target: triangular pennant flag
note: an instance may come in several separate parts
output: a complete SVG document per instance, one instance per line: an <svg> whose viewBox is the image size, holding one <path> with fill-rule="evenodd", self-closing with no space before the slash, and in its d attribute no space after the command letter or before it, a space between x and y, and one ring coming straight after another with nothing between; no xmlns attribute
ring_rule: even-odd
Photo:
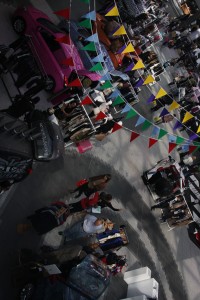
<svg viewBox="0 0 200 300"><path fill-rule="evenodd" d="M169 111L171 111L180 107L180 103L179 105L174 99L173 101L169 108Z"/></svg>
<svg viewBox="0 0 200 300"><path fill-rule="evenodd" d="M98 63L91 68L90 71L95 71L93 72L98 71L102 71L104 69L101 63L100 62Z"/></svg>
<svg viewBox="0 0 200 300"><path fill-rule="evenodd" d="M92 29L91 19L90 21L90 19L86 19L78 23L79 25L80 26L88 29Z"/></svg>
<svg viewBox="0 0 200 300"><path fill-rule="evenodd" d="M105 16L108 16L106 17L111 16L119 16L119 12L117 6L113 6L115 7L111 8Z"/></svg>
<svg viewBox="0 0 200 300"><path fill-rule="evenodd" d="M185 139L183 137L177 136L176 140L176 144L180 144L184 142Z"/></svg>
<svg viewBox="0 0 200 300"><path fill-rule="evenodd" d="M182 123L177 120L173 128L173 130L177 130L178 128L183 127Z"/></svg>
<svg viewBox="0 0 200 300"><path fill-rule="evenodd" d="M114 32L113 36L122 35L126 35L126 31L124 26L122 25Z"/></svg>
<svg viewBox="0 0 200 300"><path fill-rule="evenodd" d="M126 116L125 120L126 119L127 119L137 116L137 112L133 109L131 109Z"/></svg>
<svg viewBox="0 0 200 300"><path fill-rule="evenodd" d="M156 138L159 132L160 132L160 128L156 126L154 126L151 133L151 136L154 137L156 136Z"/></svg>
<svg viewBox="0 0 200 300"><path fill-rule="evenodd" d="M165 115L169 114L169 112L165 107L160 114L159 117L165 116Z"/></svg>
<svg viewBox="0 0 200 300"><path fill-rule="evenodd" d="M197 130L197 133L199 133L200 131L200 124Z"/></svg>
<svg viewBox="0 0 200 300"><path fill-rule="evenodd" d="M158 143L158 140L153 138L149 138L149 146L147 147L151 148L157 141Z"/></svg>
<svg viewBox="0 0 200 300"><path fill-rule="evenodd" d="M183 123L184 123L193 118L194 117L190 112L186 112L186 113L182 122Z"/></svg>
<svg viewBox="0 0 200 300"><path fill-rule="evenodd" d="M132 70L135 64L134 63L133 61L125 70L124 72L128 72Z"/></svg>
<svg viewBox="0 0 200 300"><path fill-rule="evenodd" d="M143 84L144 85L155 82L155 78L151 75L148 75Z"/></svg>
<svg viewBox="0 0 200 300"><path fill-rule="evenodd" d="M102 53L99 54L99 55L91 59L93 63L94 62L104 62L104 59Z"/></svg>
<svg viewBox="0 0 200 300"><path fill-rule="evenodd" d="M135 132L132 132L131 135L130 142L131 142L136 139L136 138L140 136L141 135Z"/></svg>
<svg viewBox="0 0 200 300"><path fill-rule="evenodd" d="M190 145L189 148L189 154L193 152L198 149L198 147L194 145Z"/></svg>
<svg viewBox="0 0 200 300"><path fill-rule="evenodd" d="M135 50L132 44L130 42L128 46L126 46L126 47L123 51L122 53L124 54L127 53L135 52Z"/></svg>
<svg viewBox="0 0 200 300"><path fill-rule="evenodd" d="M98 115L96 116L95 120L97 121L103 119L107 117L106 114L101 111L100 111Z"/></svg>
<svg viewBox="0 0 200 300"><path fill-rule="evenodd" d="M117 52L117 54L121 54L126 48L126 45L123 45L122 48L121 46Z"/></svg>
<svg viewBox="0 0 200 300"><path fill-rule="evenodd" d="M96 51L95 43L93 42L88 43L85 47L84 45L83 49L82 47L81 50L90 51Z"/></svg>
<svg viewBox="0 0 200 300"><path fill-rule="evenodd" d="M70 12L69 8L68 8L54 12L54 14L58 15L65 18L65 19L69 19L70 15Z"/></svg>
<svg viewBox="0 0 200 300"><path fill-rule="evenodd" d="M113 133L118 130L122 128L122 126L117 123L115 123L113 129L112 128L112 133Z"/></svg>
<svg viewBox="0 0 200 300"><path fill-rule="evenodd" d="M195 134L190 135L189 140L192 141L197 138L199 138L199 135L198 135L194 133Z"/></svg>
<svg viewBox="0 0 200 300"><path fill-rule="evenodd" d="M198 147L200 147L200 142L198 142L194 141L193 144Z"/></svg>
<svg viewBox="0 0 200 300"><path fill-rule="evenodd" d="M155 97L153 94L152 94L147 101L147 103L150 103L154 101Z"/></svg>
<svg viewBox="0 0 200 300"><path fill-rule="evenodd" d="M96 12L94 11L92 11L80 17L82 18L89 19L95 21L96 21Z"/></svg>
<svg viewBox="0 0 200 300"><path fill-rule="evenodd" d="M109 99L111 99L115 98L119 95L121 95L119 91L120 90L114 90L113 93L108 96Z"/></svg>
<svg viewBox="0 0 200 300"><path fill-rule="evenodd" d="M83 105L93 104L93 102L89 96L86 96L81 102L82 106Z"/></svg>
<svg viewBox="0 0 200 300"><path fill-rule="evenodd" d="M61 37L57 37L55 40L60 43L70 44L70 39L68 35L65 35Z"/></svg>
<svg viewBox="0 0 200 300"><path fill-rule="evenodd" d="M158 136L158 140L165 136L168 132L166 130L162 129L161 128Z"/></svg>
<svg viewBox="0 0 200 300"><path fill-rule="evenodd" d="M113 102L112 104L113 106L121 104L125 102L122 97L118 96Z"/></svg>
<svg viewBox="0 0 200 300"><path fill-rule="evenodd" d="M142 61L143 60L139 60L135 65L132 70L139 70L137 69L145 68L145 66Z"/></svg>
<svg viewBox="0 0 200 300"><path fill-rule="evenodd" d="M158 99L168 94L167 93L163 88L160 88L160 89L157 94L155 98L156 99Z"/></svg>
<svg viewBox="0 0 200 300"><path fill-rule="evenodd" d="M74 66L73 58L71 57L69 58L64 59L61 63L64 65L70 66Z"/></svg>
<svg viewBox="0 0 200 300"><path fill-rule="evenodd" d="M168 138L169 142L175 143L176 141L176 136L169 134L168 133Z"/></svg>
<svg viewBox="0 0 200 300"><path fill-rule="evenodd" d="M121 113L125 113L130 111L131 109L131 108L130 104L127 103L121 112Z"/></svg>
<svg viewBox="0 0 200 300"><path fill-rule="evenodd" d="M80 0L80 1L85 3L88 4L90 3L90 0Z"/></svg>
<svg viewBox="0 0 200 300"><path fill-rule="evenodd" d="M141 77L137 82L135 86L133 87L137 88L141 87L143 84L144 81Z"/></svg>
<svg viewBox="0 0 200 300"><path fill-rule="evenodd" d="M152 124L150 121L146 120L145 120L144 124L143 122L142 131L143 131L147 130Z"/></svg>
<svg viewBox="0 0 200 300"><path fill-rule="evenodd" d="M145 122L146 119L142 116L139 116L139 117L136 123L135 127L136 127L140 125Z"/></svg>
<svg viewBox="0 0 200 300"><path fill-rule="evenodd" d="M98 37L97 33L94 34L85 39L85 41L92 42L96 42L97 44L99 40Z"/></svg>
<svg viewBox="0 0 200 300"><path fill-rule="evenodd" d="M68 84L68 87L81 87L82 85L82 84L79 78L78 78L74 80Z"/></svg>
<svg viewBox="0 0 200 300"><path fill-rule="evenodd" d="M100 87L102 91L103 90L108 88L112 88L112 85L110 81L108 80Z"/></svg>
<svg viewBox="0 0 200 300"><path fill-rule="evenodd" d="M170 142L169 144L168 153L170 153L177 145L178 144L174 143Z"/></svg>
<svg viewBox="0 0 200 300"><path fill-rule="evenodd" d="M100 80L103 81L112 80L112 79L109 73L107 73L103 75ZM120 92L119 91L119 93L120 93Z"/></svg>

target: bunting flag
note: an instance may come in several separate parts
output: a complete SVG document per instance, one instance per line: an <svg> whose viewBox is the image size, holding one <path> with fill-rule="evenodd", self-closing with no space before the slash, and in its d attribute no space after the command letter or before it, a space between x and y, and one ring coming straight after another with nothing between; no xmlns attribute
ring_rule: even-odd
<svg viewBox="0 0 200 300"><path fill-rule="evenodd" d="M101 87L100 86L101 90L103 90L108 88L112 88L112 85L110 81L108 80L106 81L105 82Z"/></svg>
<svg viewBox="0 0 200 300"><path fill-rule="evenodd" d="M106 114L101 111L100 111L98 115L96 116L95 120L97 121L103 119L107 117Z"/></svg>
<svg viewBox="0 0 200 300"><path fill-rule="evenodd" d="M155 82L155 78L151 75L148 75L143 84L144 85L145 85Z"/></svg>
<svg viewBox="0 0 200 300"><path fill-rule="evenodd" d="M85 47L84 45L83 49L82 47L81 50L90 51L96 51L95 43L93 42L88 43Z"/></svg>
<svg viewBox="0 0 200 300"><path fill-rule="evenodd" d="M69 66L74 66L73 58L71 57L69 58L67 58L62 61L61 64Z"/></svg>
<svg viewBox="0 0 200 300"><path fill-rule="evenodd" d="M68 87L82 87L82 84L79 78L78 78L74 80L68 84Z"/></svg>
<svg viewBox="0 0 200 300"><path fill-rule="evenodd" d="M131 135L130 142L131 142L136 139L136 138L140 136L141 135L135 132L132 132Z"/></svg>
<svg viewBox="0 0 200 300"><path fill-rule="evenodd" d="M92 11L80 17L82 18L89 19L95 21L96 21L96 12L94 11Z"/></svg>
<svg viewBox="0 0 200 300"><path fill-rule="evenodd" d="M149 146L147 147L151 148L154 144L158 142L158 140L153 138L149 138Z"/></svg>
<svg viewBox="0 0 200 300"><path fill-rule="evenodd" d="M194 133L195 134L193 134L189 136L189 140L192 141L197 138L199 138L199 136L198 135Z"/></svg>
<svg viewBox="0 0 200 300"><path fill-rule="evenodd" d="M160 114L159 117L165 116L165 115L169 114L169 112L165 107Z"/></svg>
<svg viewBox="0 0 200 300"><path fill-rule="evenodd" d="M156 99L158 99L168 94L167 93L163 88L160 88L160 89L157 94L155 98Z"/></svg>
<svg viewBox="0 0 200 300"><path fill-rule="evenodd" d="M118 105L124 103L124 101L122 97L118 96L113 102L112 104L113 106Z"/></svg>
<svg viewBox="0 0 200 300"><path fill-rule="evenodd" d="M86 105L93 104L93 102L89 96L86 96L81 102L82 105Z"/></svg>
<svg viewBox="0 0 200 300"><path fill-rule="evenodd" d="M152 124L150 121L146 120L145 120L144 124L143 122L142 131L143 131L147 130Z"/></svg>
<svg viewBox="0 0 200 300"><path fill-rule="evenodd" d="M200 124L197 130L197 133L199 133L200 131Z"/></svg>
<svg viewBox="0 0 200 300"><path fill-rule="evenodd" d="M176 139L176 137L174 135L168 134L168 138L169 142L175 143Z"/></svg>
<svg viewBox="0 0 200 300"><path fill-rule="evenodd" d="M173 128L173 131L178 129L179 128L183 127L182 123L181 122L177 120Z"/></svg>
<svg viewBox="0 0 200 300"><path fill-rule="evenodd" d="M169 111L170 111L174 110L180 107L180 106L174 99L171 105L170 104Z"/></svg>
<svg viewBox="0 0 200 300"><path fill-rule="evenodd" d="M126 47L123 51L122 53L124 54L127 53L135 52L135 50L132 44L130 42L128 46L126 46Z"/></svg>
<svg viewBox="0 0 200 300"><path fill-rule="evenodd" d="M146 119L142 116L139 116L139 117L136 123L135 127L136 127L144 123Z"/></svg>
<svg viewBox="0 0 200 300"><path fill-rule="evenodd" d="M85 38L85 41L98 43L99 41L97 33L96 33L92 35L87 38Z"/></svg>
<svg viewBox="0 0 200 300"><path fill-rule="evenodd" d="M122 25L114 32L113 36L124 35L126 35L127 34L124 26Z"/></svg>
<svg viewBox="0 0 200 300"><path fill-rule="evenodd" d="M79 25L80 26L88 29L92 29L91 19L90 21L90 19L86 19L78 23Z"/></svg>
<svg viewBox="0 0 200 300"><path fill-rule="evenodd" d="M174 143L170 142L169 144L168 153L170 153L177 145L178 144Z"/></svg>
<svg viewBox="0 0 200 300"><path fill-rule="evenodd" d="M113 133L118 130L122 128L122 125L120 125L117 123L115 123L113 129L112 128L112 133Z"/></svg>
<svg viewBox="0 0 200 300"><path fill-rule="evenodd" d="M182 144L183 143L185 139L183 137L177 136L176 140L176 144Z"/></svg>
<svg viewBox="0 0 200 300"><path fill-rule="evenodd" d="M100 80L103 81L112 80L112 79L109 73L107 73L103 75Z"/></svg>
<svg viewBox="0 0 200 300"><path fill-rule="evenodd" d="M158 137L158 140L165 136L165 135L169 133L165 130L164 129L160 129Z"/></svg>
<svg viewBox="0 0 200 300"><path fill-rule="evenodd" d="M119 12L117 6L113 6L115 7L111 8L105 16L109 17L110 16L119 16Z"/></svg>
<svg viewBox="0 0 200 300"><path fill-rule="evenodd" d="M141 77L137 82L135 86L133 87L137 88L141 87L143 84L144 81Z"/></svg>
<svg viewBox="0 0 200 300"><path fill-rule="evenodd" d="M69 19L70 17L70 12L69 8L65 8L67 9L60 10L53 13L59 16L66 18L64 19Z"/></svg>
<svg viewBox="0 0 200 300"><path fill-rule="evenodd" d="M55 39L55 40L60 43L70 44L70 39L69 35L65 35L63 36Z"/></svg>
<svg viewBox="0 0 200 300"><path fill-rule="evenodd" d="M133 109L131 109L126 116L125 120L126 119L129 119L133 117L137 116L137 112Z"/></svg>
<svg viewBox="0 0 200 300"><path fill-rule="evenodd" d="M186 113L182 122L183 123L184 123L193 118L194 117L190 112L186 112Z"/></svg>
<svg viewBox="0 0 200 300"><path fill-rule="evenodd" d="M198 149L198 147L194 145L190 145L189 148L189 154L191 154L193 152Z"/></svg>
<svg viewBox="0 0 200 300"><path fill-rule="evenodd" d="M121 112L121 114L128 112L132 109L131 108L130 104L127 103Z"/></svg>
<svg viewBox="0 0 200 300"><path fill-rule="evenodd" d="M160 131L160 128L156 126L155 127L154 125L151 133L151 137L157 137Z"/></svg>
<svg viewBox="0 0 200 300"><path fill-rule="evenodd" d="M128 72L132 70L135 64L134 63L133 61L125 70L124 72Z"/></svg>
<svg viewBox="0 0 200 300"><path fill-rule="evenodd" d="M153 94L152 94L147 101L147 103L150 103L154 101L155 97Z"/></svg>
<svg viewBox="0 0 200 300"><path fill-rule="evenodd" d="M121 54L126 48L126 45L123 45L122 48L121 46L117 52L117 54Z"/></svg>
<svg viewBox="0 0 200 300"><path fill-rule="evenodd" d="M143 68L145 68L145 66L142 61L143 60L138 60L138 61L132 69L133 70L137 70Z"/></svg>
<svg viewBox="0 0 200 300"><path fill-rule="evenodd" d="M112 94L109 95L108 98L111 99L115 98L119 95L121 95L119 91L119 89L118 91L117 89L113 91Z"/></svg>
<svg viewBox="0 0 200 300"><path fill-rule="evenodd" d="M102 53L99 54L99 55L91 59L93 63L94 62L104 62L104 59Z"/></svg>
<svg viewBox="0 0 200 300"><path fill-rule="evenodd" d="M102 71L104 69L101 63L100 62L98 63L91 68L90 71L95 71L93 72L98 71Z"/></svg>

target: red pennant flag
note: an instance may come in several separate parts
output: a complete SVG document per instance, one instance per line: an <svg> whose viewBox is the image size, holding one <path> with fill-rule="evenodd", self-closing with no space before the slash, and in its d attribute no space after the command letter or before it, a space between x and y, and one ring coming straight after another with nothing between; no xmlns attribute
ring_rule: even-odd
<svg viewBox="0 0 200 300"><path fill-rule="evenodd" d="M149 146L147 147L151 148L157 141L158 143L158 140L153 138L149 138Z"/></svg>
<svg viewBox="0 0 200 300"><path fill-rule="evenodd" d="M96 116L95 120L97 121L105 118L106 117L106 113L105 115L101 110L100 113Z"/></svg>
<svg viewBox="0 0 200 300"><path fill-rule="evenodd" d="M93 102L89 96L86 96L81 102L82 105L92 104Z"/></svg>
<svg viewBox="0 0 200 300"><path fill-rule="evenodd" d="M198 147L194 145L190 145L189 148L189 153L191 153L197 149Z"/></svg>
<svg viewBox="0 0 200 300"><path fill-rule="evenodd" d="M73 58L71 57L69 58L64 59L61 63L64 65L70 66L74 66Z"/></svg>
<svg viewBox="0 0 200 300"><path fill-rule="evenodd" d="M112 128L112 133L113 133L118 130L122 128L122 126L117 123L115 123L113 129Z"/></svg>
<svg viewBox="0 0 200 300"><path fill-rule="evenodd" d="M70 15L70 9L68 8L54 12L54 14L58 15L67 19L69 19Z"/></svg>
<svg viewBox="0 0 200 300"><path fill-rule="evenodd" d="M64 36L56 38L55 40L60 43L70 44L70 40L69 35L64 35Z"/></svg>
<svg viewBox="0 0 200 300"><path fill-rule="evenodd" d="M79 78L78 78L74 80L68 84L68 87L82 87L82 84Z"/></svg>
<svg viewBox="0 0 200 300"><path fill-rule="evenodd" d="M169 145L168 153L170 153L177 145L178 144L174 143L170 142Z"/></svg>
<svg viewBox="0 0 200 300"><path fill-rule="evenodd" d="M137 137L141 135L135 132L132 132L131 136L130 141L131 142L137 138Z"/></svg>

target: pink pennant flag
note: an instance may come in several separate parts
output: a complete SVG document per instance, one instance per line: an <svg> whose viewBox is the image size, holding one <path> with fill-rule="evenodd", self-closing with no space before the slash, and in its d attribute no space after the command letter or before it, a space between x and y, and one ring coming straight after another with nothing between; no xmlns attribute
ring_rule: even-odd
<svg viewBox="0 0 200 300"><path fill-rule="evenodd" d="M130 142L131 142L136 139L136 138L140 136L141 135L135 132L132 132L131 135Z"/></svg>
<svg viewBox="0 0 200 300"><path fill-rule="evenodd" d="M79 78L78 78L74 80L68 84L68 87L82 87L82 84Z"/></svg>
<svg viewBox="0 0 200 300"><path fill-rule="evenodd" d="M176 143L170 142L169 143L168 153L169 153L178 145Z"/></svg>
<svg viewBox="0 0 200 300"><path fill-rule="evenodd" d="M113 129L112 128L112 133L113 133L118 130L122 128L122 126L117 123L115 123Z"/></svg>
<svg viewBox="0 0 200 300"><path fill-rule="evenodd" d="M158 140L153 138L149 138L149 146L147 147L151 148L154 144L158 142Z"/></svg>
<svg viewBox="0 0 200 300"><path fill-rule="evenodd" d="M81 102L82 105L86 105L93 104L93 102L89 96L86 96Z"/></svg>
<svg viewBox="0 0 200 300"><path fill-rule="evenodd" d="M100 111L98 115L97 115L95 119L96 121L106 118L106 114L101 111Z"/></svg>

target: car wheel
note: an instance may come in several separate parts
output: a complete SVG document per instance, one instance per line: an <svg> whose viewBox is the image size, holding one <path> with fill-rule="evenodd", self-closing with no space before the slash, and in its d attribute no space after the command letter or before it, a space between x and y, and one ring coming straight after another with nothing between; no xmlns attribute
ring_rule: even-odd
<svg viewBox="0 0 200 300"><path fill-rule="evenodd" d="M26 28L26 24L25 20L21 17L15 17L15 18L12 23L13 28L16 33L18 34L22 34L24 33Z"/></svg>
<svg viewBox="0 0 200 300"><path fill-rule="evenodd" d="M49 92L53 91L55 88L55 81L51 76L47 76L46 81L46 83L45 90Z"/></svg>
<svg viewBox="0 0 200 300"><path fill-rule="evenodd" d="M20 293L20 300L31 300L33 295L34 289L34 285L33 283L30 283L26 284L23 288Z"/></svg>

